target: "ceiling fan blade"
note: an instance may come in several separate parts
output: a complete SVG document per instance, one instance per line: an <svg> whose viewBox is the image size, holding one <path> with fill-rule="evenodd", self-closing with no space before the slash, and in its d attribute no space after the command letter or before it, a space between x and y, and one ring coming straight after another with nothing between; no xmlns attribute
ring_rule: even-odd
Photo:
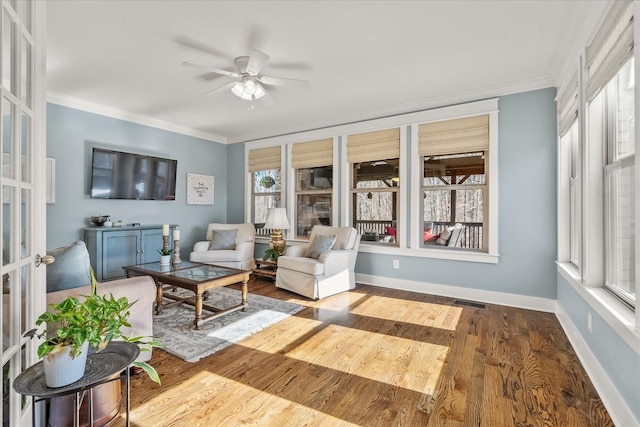
<svg viewBox="0 0 640 427"><path fill-rule="evenodd" d="M289 86L294 87L305 88L305 89L310 87L310 82L306 80L295 79L263 76L262 76L257 79L262 83L267 85L282 86Z"/></svg>
<svg viewBox="0 0 640 427"><path fill-rule="evenodd" d="M219 50L199 41L183 35L179 35L175 37L175 41L180 44L186 47L197 50L217 56L223 58L227 59L232 60L234 57L226 52Z"/></svg>
<svg viewBox="0 0 640 427"><path fill-rule="evenodd" d="M270 96L269 92L265 90L265 94L262 98L261 96L260 100L264 106L270 106L274 104L275 102L275 100Z"/></svg>
<svg viewBox="0 0 640 427"><path fill-rule="evenodd" d="M241 75L236 73L225 70L204 66L186 61L181 64L184 66L192 68L204 70L210 72L228 76L237 78L241 77Z"/></svg>
<svg viewBox="0 0 640 427"><path fill-rule="evenodd" d="M231 82L224 85L210 90L203 93L205 94L202 95L207 95L213 93L213 92L222 91L226 89L229 89L234 86L237 82L233 81L235 82Z"/></svg>
<svg viewBox="0 0 640 427"><path fill-rule="evenodd" d="M246 69L246 72L252 75L257 75L267 62L269 59L268 55L256 49L252 49Z"/></svg>

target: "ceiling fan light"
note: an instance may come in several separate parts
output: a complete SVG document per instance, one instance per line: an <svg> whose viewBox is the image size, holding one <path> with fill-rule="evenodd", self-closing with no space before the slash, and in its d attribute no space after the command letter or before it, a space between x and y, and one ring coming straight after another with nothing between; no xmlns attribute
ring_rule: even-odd
<svg viewBox="0 0 640 427"><path fill-rule="evenodd" d="M256 92L256 83L250 78L246 78L244 81L244 88L245 92L253 96Z"/></svg>
<svg viewBox="0 0 640 427"><path fill-rule="evenodd" d="M263 97L266 93L266 92L263 87L259 84L256 84L255 86L255 90L254 99L259 99Z"/></svg>
<svg viewBox="0 0 640 427"><path fill-rule="evenodd" d="M264 89L260 84L253 81L251 83L251 90L247 90L247 80L241 82L236 82L231 89L232 93L238 97L244 100L250 101L259 99L263 97L266 93Z"/></svg>
<svg viewBox="0 0 640 427"><path fill-rule="evenodd" d="M244 86L241 82L237 82L231 89L232 93L238 97L244 99L246 99L243 97L244 91Z"/></svg>

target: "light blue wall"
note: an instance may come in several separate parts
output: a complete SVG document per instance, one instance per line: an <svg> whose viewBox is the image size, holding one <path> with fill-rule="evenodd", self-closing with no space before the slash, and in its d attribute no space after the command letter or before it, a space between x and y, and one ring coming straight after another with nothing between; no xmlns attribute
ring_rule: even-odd
<svg viewBox="0 0 640 427"><path fill-rule="evenodd" d="M636 418L640 423L640 355L629 346L608 324L604 319L597 314L582 297L559 273L557 279L558 290L557 297L557 302L568 315L593 354ZM588 332L586 322L588 312L592 313L592 333Z"/></svg>
<svg viewBox="0 0 640 427"><path fill-rule="evenodd" d="M227 198L228 202L227 216L229 223L242 223L246 222L244 215L244 182L245 178L244 167L245 158L244 151L244 144L237 143L228 146L228 163L230 166L228 172L228 181L232 190L228 192ZM236 165L242 165L237 168Z"/></svg>
<svg viewBox="0 0 640 427"><path fill-rule="evenodd" d="M83 238L83 227L89 226L89 216L110 214L114 221L121 220L125 223L157 224L171 223L180 225L183 258L187 259L194 242L204 239L208 222L227 222L227 149L226 145L81 111L53 104L47 104L47 156L56 158L56 203L47 205L47 249L66 245L75 240ZM89 198L91 150L93 145L117 150L143 153L177 160L176 201L101 200ZM215 205L186 205L186 177L188 172L215 176Z"/></svg>
<svg viewBox="0 0 640 427"><path fill-rule="evenodd" d="M554 262L556 258L556 120L555 89L546 89L500 97L499 102L499 264L486 264L422 258L391 256L367 253L359 253L356 268L357 273L431 283L554 299L556 295L556 271ZM392 259L399 259L401 268L397 270L392 270Z"/></svg>
<svg viewBox="0 0 640 427"><path fill-rule="evenodd" d="M499 246L500 259L497 265L367 253L359 252L355 272L363 274L462 287L554 299L556 295L556 271L555 267L556 251L556 120L555 89L551 88L501 97L499 103ZM235 181L230 181L229 193L242 191ZM400 259L400 270L392 269L392 259ZM234 163L230 168L243 169L243 163ZM258 246L255 254L263 254L264 246Z"/></svg>

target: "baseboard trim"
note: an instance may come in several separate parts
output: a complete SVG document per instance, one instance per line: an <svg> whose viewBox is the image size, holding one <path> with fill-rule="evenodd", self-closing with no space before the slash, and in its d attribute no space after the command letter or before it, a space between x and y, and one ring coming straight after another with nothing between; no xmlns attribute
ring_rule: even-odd
<svg viewBox="0 0 640 427"><path fill-rule="evenodd" d="M624 400L616 388L611 382L608 376L595 357L568 315L564 310L560 304L556 303L555 314L557 318L594 386L613 421L616 426L640 427L640 421L636 419Z"/></svg>
<svg viewBox="0 0 640 427"><path fill-rule="evenodd" d="M552 299L513 294L438 284L363 274L356 273L356 282L375 286L427 294L470 300L488 303L552 313L555 313L556 300Z"/></svg>

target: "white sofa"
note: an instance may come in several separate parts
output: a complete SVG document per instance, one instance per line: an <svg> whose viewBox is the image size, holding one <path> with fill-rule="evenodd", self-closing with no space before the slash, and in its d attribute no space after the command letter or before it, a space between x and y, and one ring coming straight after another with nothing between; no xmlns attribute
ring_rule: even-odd
<svg viewBox="0 0 640 427"><path fill-rule="evenodd" d="M354 227L336 227L317 225L312 228L309 244L290 246L286 249L285 254L278 258L278 267L276 275L276 287L288 290L312 299L319 299L355 288L355 265L361 236ZM307 257L311 242L313 242L316 235L336 236L335 242L332 249L321 254L318 259Z"/></svg>
<svg viewBox="0 0 640 427"><path fill-rule="evenodd" d="M195 243L193 250L190 255L190 261L208 263L237 269L250 270L256 268L254 257L255 228L253 224L249 223L241 224L230 224L212 223L207 226L206 240ZM235 242L233 242L224 249L212 249L212 244L216 237L215 235L216 231L226 231L228 230L237 230L235 238Z"/></svg>

